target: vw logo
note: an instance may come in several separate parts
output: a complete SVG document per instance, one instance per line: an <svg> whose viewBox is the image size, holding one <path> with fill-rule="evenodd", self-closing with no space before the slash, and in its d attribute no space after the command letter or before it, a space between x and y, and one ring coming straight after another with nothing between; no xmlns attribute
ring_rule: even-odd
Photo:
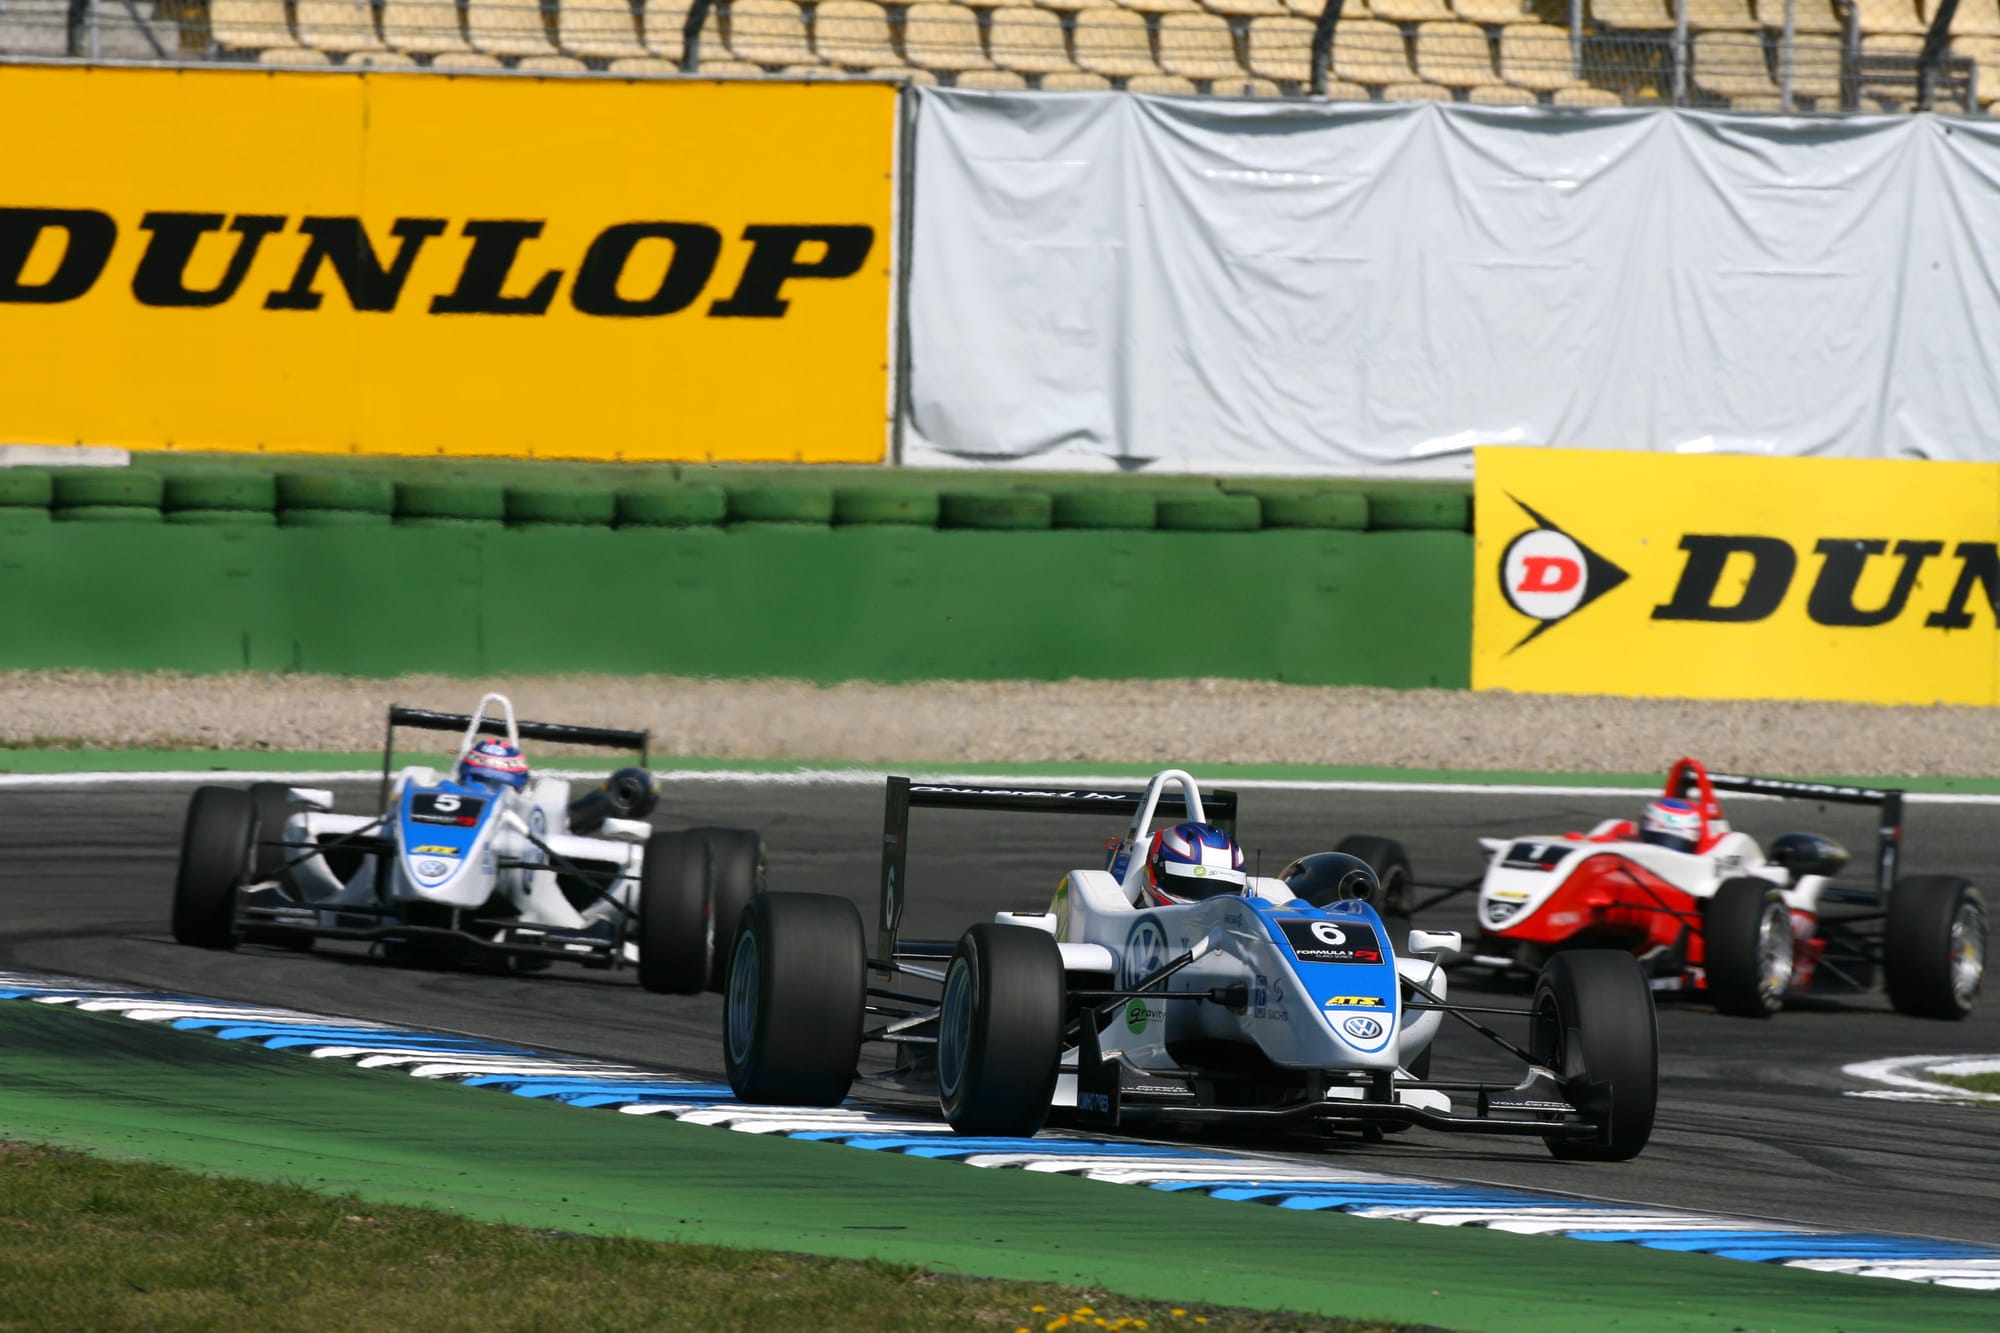
<svg viewBox="0 0 2000 1333"><path fill-rule="evenodd" d="M1363 1016L1355 1016L1344 1020L1342 1027L1347 1034L1359 1040L1371 1040L1380 1036L1384 1030L1382 1024L1375 1019Z"/></svg>
<svg viewBox="0 0 2000 1333"><path fill-rule="evenodd" d="M1135 923L1129 932L1120 962L1119 981L1122 987L1133 987L1167 962L1167 943L1165 935L1155 920L1148 916Z"/></svg>
<svg viewBox="0 0 2000 1333"><path fill-rule="evenodd" d="M1337 947L1346 944L1346 934L1335 924L1323 921L1315 921L1310 928L1315 938L1325 945Z"/></svg>
<svg viewBox="0 0 2000 1333"><path fill-rule="evenodd" d="M449 863L436 860L425 860L417 863L416 868L418 875L427 878L440 878L450 873L451 867Z"/></svg>

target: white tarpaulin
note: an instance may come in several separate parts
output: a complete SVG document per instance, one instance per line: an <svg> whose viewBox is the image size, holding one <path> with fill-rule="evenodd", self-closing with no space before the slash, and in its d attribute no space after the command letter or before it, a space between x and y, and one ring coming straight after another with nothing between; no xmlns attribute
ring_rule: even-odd
<svg viewBox="0 0 2000 1333"><path fill-rule="evenodd" d="M1474 442L1632 449L1985 459L2000 457L2000 126L1939 117L1779 118L1668 111L1557 113L1481 108L922 91L918 109L909 303L908 461L1029 459L1042 464L1346 471L1451 457Z"/></svg>

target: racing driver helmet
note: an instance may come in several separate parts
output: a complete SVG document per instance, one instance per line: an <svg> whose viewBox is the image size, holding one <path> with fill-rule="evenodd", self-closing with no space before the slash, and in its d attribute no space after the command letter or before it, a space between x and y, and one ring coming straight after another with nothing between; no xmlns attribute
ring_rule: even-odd
<svg viewBox="0 0 2000 1333"><path fill-rule="evenodd" d="M1374 901L1379 896L1380 884L1376 871L1360 858L1340 852L1323 852L1307 855L1291 862L1280 871L1278 877L1298 898L1318 907L1345 900Z"/></svg>
<svg viewBox="0 0 2000 1333"><path fill-rule="evenodd" d="M1150 905L1161 906L1184 904L1222 895L1241 895L1248 889L1244 855L1227 833L1209 824L1189 821L1155 833L1145 859L1144 891Z"/></svg>
<svg viewBox="0 0 2000 1333"><path fill-rule="evenodd" d="M1664 797L1649 801L1642 814L1638 834L1640 841L1692 854L1697 848L1701 831L1701 815L1693 804L1683 799Z"/></svg>
<svg viewBox="0 0 2000 1333"><path fill-rule="evenodd" d="M530 777L529 768L520 749L507 741L495 738L483 740L469 751L459 765L458 778L465 785L482 785L492 788L506 787L519 790L525 787Z"/></svg>

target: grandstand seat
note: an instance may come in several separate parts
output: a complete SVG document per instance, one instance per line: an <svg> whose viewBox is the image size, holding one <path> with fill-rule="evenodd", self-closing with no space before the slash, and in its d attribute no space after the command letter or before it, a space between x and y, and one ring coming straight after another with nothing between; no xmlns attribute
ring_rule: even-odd
<svg viewBox="0 0 2000 1333"><path fill-rule="evenodd" d="M340 53L385 50L386 45L377 31L373 7L368 0L299 0L294 9L298 37L307 46L323 52Z"/></svg>
<svg viewBox="0 0 2000 1333"><path fill-rule="evenodd" d="M1417 81L1389 85L1383 89L1382 98L1383 102L1451 102L1453 98L1450 90L1433 84Z"/></svg>
<svg viewBox="0 0 2000 1333"><path fill-rule="evenodd" d="M1028 86L1027 81L1021 74L1005 69L975 69L961 72L955 77L954 86L962 89L981 90L1025 90Z"/></svg>
<svg viewBox="0 0 2000 1333"><path fill-rule="evenodd" d="M1794 40L1792 75L1792 85L1795 96L1810 97L1823 109L1837 109L1842 93L1844 42L1840 37L1818 34L1797 34Z"/></svg>
<svg viewBox="0 0 2000 1333"><path fill-rule="evenodd" d="M1768 70L1762 38L1730 33L1703 33L1692 38L1691 78L1695 87L1708 94L1729 99L1733 106L1740 99L1779 96L1779 89Z"/></svg>
<svg viewBox="0 0 2000 1333"><path fill-rule="evenodd" d="M1664 0L1590 0L1589 9L1591 18L1599 24L1626 31L1672 31L1675 26L1673 7Z"/></svg>
<svg viewBox="0 0 2000 1333"><path fill-rule="evenodd" d="M1760 26L1748 0L1687 0L1688 27L1693 31L1724 31L1747 32L1756 31Z"/></svg>
<svg viewBox="0 0 2000 1333"><path fill-rule="evenodd" d="M1282 0L1204 0L1205 7L1215 13L1229 17L1250 19L1281 16L1290 12Z"/></svg>
<svg viewBox="0 0 2000 1333"><path fill-rule="evenodd" d="M752 76L765 74L763 67L754 63L726 57L711 59L703 57L700 61L697 73L705 75L732 76ZM722 49L719 43L716 49Z"/></svg>
<svg viewBox="0 0 2000 1333"><path fill-rule="evenodd" d="M609 60L645 58L646 52L639 39L633 11L626 0L560 0L557 15L557 41L563 50L580 57Z"/></svg>
<svg viewBox="0 0 2000 1333"><path fill-rule="evenodd" d="M1219 16L1204 14L1164 15L1159 21L1157 32L1160 66L1170 74L1197 81L1242 80L1247 76L1237 57L1234 36L1227 21Z"/></svg>
<svg viewBox="0 0 2000 1333"><path fill-rule="evenodd" d="M1041 7L1054 11L1066 13L1115 4L1117 0L1037 0Z"/></svg>
<svg viewBox="0 0 2000 1333"><path fill-rule="evenodd" d="M297 46L267 49L258 53L258 62L263 65L282 66L299 66L332 63L332 57L323 51Z"/></svg>
<svg viewBox="0 0 2000 1333"><path fill-rule="evenodd" d="M1283 96L1280 86L1271 80L1252 77L1237 76L1230 78L1211 81L1210 94L1214 96L1233 97L1274 98Z"/></svg>
<svg viewBox="0 0 2000 1333"><path fill-rule="evenodd" d="M736 58L765 66L816 66L821 63L811 46L803 13L794 0L733 0L729 16L728 48Z"/></svg>
<svg viewBox="0 0 2000 1333"><path fill-rule="evenodd" d="M1582 81L1575 71L1571 34L1565 29L1546 24L1516 26L1503 30L1500 37L1499 70L1503 79L1514 86L1537 92L1551 92L1578 86Z"/></svg>
<svg viewBox="0 0 2000 1333"><path fill-rule="evenodd" d="M1529 0L1452 0L1452 7L1457 18L1462 21L1490 26L1504 26L1540 22L1539 17Z"/></svg>
<svg viewBox="0 0 2000 1333"><path fill-rule="evenodd" d="M1306 19L1291 17L1267 17L1250 20L1247 29L1247 66L1252 74L1286 85L1309 85L1311 78L1311 47L1314 25ZM1337 33L1347 25L1343 23L1335 26Z"/></svg>
<svg viewBox="0 0 2000 1333"><path fill-rule="evenodd" d="M1076 92L1109 90L1112 86L1110 80L1099 74L1081 70L1051 73L1043 76L1038 80L1041 91Z"/></svg>
<svg viewBox="0 0 2000 1333"><path fill-rule="evenodd" d="M46 56L63 57L69 54L69 0L6 0L0 6L0 50L14 56Z"/></svg>
<svg viewBox="0 0 2000 1333"><path fill-rule="evenodd" d="M643 46L654 56L679 64L686 55L685 26L692 7L688 0L647 0L641 15L641 34ZM702 59L727 57L720 25L720 9L710 7L700 33L699 55Z"/></svg>
<svg viewBox="0 0 2000 1333"><path fill-rule="evenodd" d="M1450 20L1455 18L1445 0L1371 0L1371 14L1373 18L1393 23L1413 23Z"/></svg>
<svg viewBox="0 0 2000 1333"><path fill-rule="evenodd" d="M1292 14L1317 21L1329 0L1284 0L1284 8ZM1373 17L1367 0L1344 0L1340 13L1340 21L1344 22L1353 19Z"/></svg>
<svg viewBox="0 0 2000 1333"><path fill-rule="evenodd" d="M430 67L437 70L460 71L487 71L504 69L503 63L493 55L467 50L442 53L431 61Z"/></svg>
<svg viewBox="0 0 2000 1333"><path fill-rule="evenodd" d="M992 10L988 17L988 42L990 57L1001 68L1029 74L1042 74L1074 70L1076 66L1069 56L1061 20L1053 11L1021 5L1010 5Z"/></svg>
<svg viewBox="0 0 2000 1333"><path fill-rule="evenodd" d="M2000 100L2000 38L1985 36L1971 36L1954 38L1950 48L1953 55L1973 60L1977 67L1977 100L1985 106Z"/></svg>
<svg viewBox="0 0 2000 1333"><path fill-rule="evenodd" d="M1858 26L1863 35L1922 35L1928 30L1911 0L1854 0Z"/></svg>
<svg viewBox="0 0 2000 1333"><path fill-rule="evenodd" d="M2000 36L2000 4L1993 0L1960 0L1950 27L1950 34L1955 37ZM1922 13L1927 30L1941 6L1941 0L1922 0Z"/></svg>
<svg viewBox="0 0 2000 1333"><path fill-rule="evenodd" d="M613 58L607 65L608 73L630 77L652 77L672 75L679 72L679 63L650 56Z"/></svg>
<svg viewBox="0 0 2000 1333"><path fill-rule="evenodd" d="M399 69L416 68L418 63L412 56L398 51L385 50L350 53L343 62L345 66L354 68Z"/></svg>
<svg viewBox="0 0 2000 1333"><path fill-rule="evenodd" d="M981 42L977 16L966 6L934 0L923 0L910 6L906 12L904 31L904 52L909 63L942 72L992 68Z"/></svg>
<svg viewBox="0 0 2000 1333"><path fill-rule="evenodd" d="M1413 84L1422 82L1409 64L1401 30L1388 22L1369 20L1336 25L1332 55L1332 70L1341 78L1368 85L1391 85Z"/></svg>
<svg viewBox="0 0 2000 1333"><path fill-rule="evenodd" d="M458 6L451 0L384 0L380 15L382 37L391 48L411 55L470 52L470 47L461 32Z"/></svg>
<svg viewBox="0 0 2000 1333"><path fill-rule="evenodd" d="M1795 0L1793 8L1793 29L1796 34L1840 34L1845 32L1844 23L1835 10L1833 0ZM1754 11L1760 25L1774 31L1782 31L1785 23L1786 0L1755 0Z"/></svg>
<svg viewBox="0 0 2000 1333"><path fill-rule="evenodd" d="M210 0L210 39L227 50L254 50L281 49L299 46L288 21L283 0Z"/></svg>
<svg viewBox="0 0 2000 1333"><path fill-rule="evenodd" d="M1914 62L1923 45L1922 37L1909 34L1863 35L1860 52L1861 57L1897 57L1908 64L1898 66L1914 70ZM1871 75L1863 74L1859 91L1863 95L1908 104L1915 100L1914 74L1878 73Z"/></svg>
<svg viewBox="0 0 2000 1333"><path fill-rule="evenodd" d="M1449 88L1471 88L1499 84L1503 80L1495 73L1488 40L1484 30L1472 24L1457 22L1422 23L1417 29L1415 41L1416 69L1425 81Z"/></svg>
<svg viewBox="0 0 2000 1333"><path fill-rule="evenodd" d="M1783 101L1781 95L1747 95L1730 99L1730 109L1739 112L1783 112Z"/></svg>
<svg viewBox="0 0 2000 1333"><path fill-rule="evenodd" d="M1181 76L1171 74L1137 75L1126 82L1126 91L1141 94L1177 96L1194 96L1199 90L1195 82Z"/></svg>
<svg viewBox="0 0 2000 1333"><path fill-rule="evenodd" d="M1502 84L1495 84L1470 89L1466 100L1472 104L1494 106L1538 106L1538 100L1535 94L1526 89Z"/></svg>
<svg viewBox="0 0 2000 1333"><path fill-rule="evenodd" d="M1623 99L1617 94L1608 90L1582 85L1578 85L1555 91L1549 100L1552 106L1579 108L1616 108L1624 105Z"/></svg>
<svg viewBox="0 0 2000 1333"><path fill-rule="evenodd" d="M1154 60L1147 25L1139 15L1123 9L1098 9L1078 13L1072 34L1075 60L1081 68L1113 78L1129 78L1161 73Z"/></svg>
<svg viewBox="0 0 2000 1333"><path fill-rule="evenodd" d="M548 34L540 0L466 0L467 34L474 49L497 56L528 56L557 54Z"/></svg>
<svg viewBox="0 0 2000 1333"><path fill-rule="evenodd" d="M813 33L815 50L823 61L850 69L872 70L901 67L901 59L894 47L886 11L873 0L823 0L816 6Z"/></svg>
<svg viewBox="0 0 2000 1333"><path fill-rule="evenodd" d="M1160 14L1179 12L1198 12L1201 7L1196 0L1119 0L1122 7L1139 13Z"/></svg>
<svg viewBox="0 0 2000 1333"><path fill-rule="evenodd" d="M886 66L865 71L872 76L903 79L913 85L930 86L938 86L940 81L935 74L928 70L898 65L900 66Z"/></svg>
<svg viewBox="0 0 2000 1333"><path fill-rule="evenodd" d="M515 67L518 71L537 73L588 73L588 66L582 61L574 57L559 54L527 57L520 60Z"/></svg>

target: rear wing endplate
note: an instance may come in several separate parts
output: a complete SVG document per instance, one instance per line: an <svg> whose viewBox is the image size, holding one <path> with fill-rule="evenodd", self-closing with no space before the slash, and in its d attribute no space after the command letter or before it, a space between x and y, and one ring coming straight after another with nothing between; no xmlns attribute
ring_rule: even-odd
<svg viewBox="0 0 2000 1333"><path fill-rule="evenodd" d="M515 722L515 734L522 738L557 743L636 751L642 768L647 762L649 732L531 721ZM463 733L473 724L474 716L390 705L385 732L381 802L386 810L395 731L398 727ZM506 737L510 720L503 716L487 716L482 709L478 729L480 734Z"/></svg>
<svg viewBox="0 0 2000 1333"><path fill-rule="evenodd" d="M889 776L886 785L877 957L886 961L895 957L898 929L906 898L909 815L912 808L947 808L1048 814L1133 815L1143 807L1146 791L1114 791L1095 789L1046 789L919 782L904 776ZM1234 834L1239 795L1229 789L1203 794L1201 801L1207 821ZM1155 815L1185 814L1188 810L1185 795L1163 791L1159 795Z"/></svg>
<svg viewBox="0 0 2000 1333"><path fill-rule="evenodd" d="M1708 777L1713 790L1736 792L1844 804L1876 806L1880 809L1876 866L1877 890L1886 895L1894 885L1898 866L1902 828L1904 790L1889 788L1874 788L1754 776L1710 773Z"/></svg>

